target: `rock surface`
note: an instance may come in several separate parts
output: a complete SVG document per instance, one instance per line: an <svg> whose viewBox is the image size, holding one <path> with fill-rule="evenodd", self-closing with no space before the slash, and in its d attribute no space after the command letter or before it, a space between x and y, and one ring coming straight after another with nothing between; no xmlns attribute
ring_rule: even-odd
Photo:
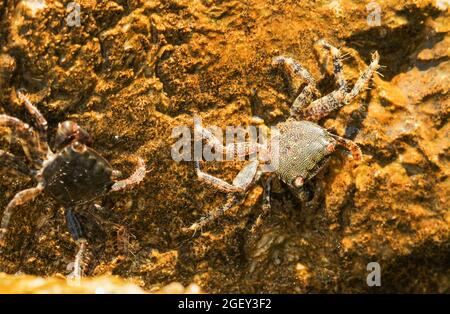
<svg viewBox="0 0 450 314"><path fill-rule="evenodd" d="M373 15L377 10L360 1L277 1L144 0L112 1L80 0L80 25L73 25L73 10L67 8L68 1L4 1L0 3L0 111L32 122L13 91L24 87L48 120L51 140L58 122L72 118L87 129L95 140L93 147L125 173L131 171L133 157L139 155L146 159L151 172L139 187L128 192L111 194L97 202L103 207L115 212L117 228L110 228L102 235L92 235L93 247L101 247L93 261L92 276L111 274L134 280L147 289L177 281L185 285L196 283L207 292L450 292L449 132L450 82L449 8L446 1L379 1L380 25L374 25ZM271 211L257 235L250 235L249 230L261 209L262 184L249 192L243 205L234 208L215 224L193 237L184 235L181 230L224 202L226 196L199 183L191 162L174 162L171 157L171 131L175 126L192 125L192 116L199 115L205 125L213 124L221 127L251 124L252 116L258 116L269 126L285 119L295 95L282 75L270 66L271 57L281 54L294 57L316 77L323 95L335 88L328 56L313 44L323 37L348 54L343 68L351 85L370 61L370 53L378 49L383 66L367 91L355 101L321 121L322 125L357 142L364 153L363 161L356 162L339 152L313 182L315 203L302 205L281 184L273 194ZM69 273L67 265L72 261L76 248L66 229L62 212L48 197L43 196L17 210L13 216L6 246L0 256L0 270L10 274L18 272L43 276ZM0 169L0 208L4 208L16 192L33 185L31 178ZM243 162L204 163L207 171L231 182ZM378 262L381 267L381 287L367 287L368 262ZM18 146L10 141L6 130L0 130L0 147L21 154ZM124 227L130 236L123 238Z"/></svg>

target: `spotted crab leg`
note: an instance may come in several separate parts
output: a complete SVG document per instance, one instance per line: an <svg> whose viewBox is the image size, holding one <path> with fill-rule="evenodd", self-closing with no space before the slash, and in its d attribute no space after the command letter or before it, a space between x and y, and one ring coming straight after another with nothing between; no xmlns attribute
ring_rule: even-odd
<svg viewBox="0 0 450 314"><path fill-rule="evenodd" d="M258 169L259 164L258 161L252 161L243 168L238 174L233 181L232 185L220 179L204 173L203 179L217 189L229 193L227 201L223 206L216 209L211 212L205 217L204 217L199 221L193 224L189 227L182 230L186 231L195 231L202 228L206 225L215 220L221 216L238 202L239 198L235 192L244 192L248 190L248 188L258 180L260 175ZM198 162L196 161L196 165L198 166Z"/></svg>
<svg viewBox="0 0 450 314"><path fill-rule="evenodd" d="M339 145L345 148L351 152L353 159L357 160L361 160L362 156L362 154L361 150L357 144L352 141L336 135L329 133L337 143ZM329 150L333 150L335 148L330 146Z"/></svg>
<svg viewBox="0 0 450 314"><path fill-rule="evenodd" d="M27 175L31 175L31 171L30 170L25 163L14 155L8 152L1 150L0 151L0 168L10 168L18 171L22 173Z"/></svg>
<svg viewBox="0 0 450 314"><path fill-rule="evenodd" d="M259 215L254 224L252 227L251 232L255 233L260 226L261 226L264 219L267 215L269 212L271 208L271 199L270 201L271 193L271 186L274 176L270 176L266 181L265 185L263 203L262 209L262 213Z"/></svg>
<svg viewBox="0 0 450 314"><path fill-rule="evenodd" d="M2 114L0 117L0 127L6 127L12 130L14 137L18 139L23 149L25 154L30 162L32 163L35 168L40 168L44 159L46 158L47 152L47 148L42 146L39 138L35 131L27 124L20 120L16 118L6 115Z"/></svg>
<svg viewBox="0 0 450 314"><path fill-rule="evenodd" d="M68 279L78 281L81 279L83 272L83 260L87 245L87 241L84 239L78 239L77 242L78 249L73 265L73 271L68 275Z"/></svg>
<svg viewBox="0 0 450 314"><path fill-rule="evenodd" d="M198 177L200 181L204 182L220 191L229 193L240 192L244 192L252 182L256 175L259 163L257 161L253 161L246 165L239 173L233 181L233 183L231 184L221 179L204 172L200 170L200 165L198 161L194 161L195 169Z"/></svg>
<svg viewBox="0 0 450 314"><path fill-rule="evenodd" d="M259 152L263 153L267 151L266 147L260 143L252 142L246 142L232 143L225 146L207 129L200 126L196 126L196 131L205 139L207 143L227 156L227 158L240 158L254 154Z"/></svg>
<svg viewBox="0 0 450 314"><path fill-rule="evenodd" d="M47 142L47 138L48 124L45 118L40 112L37 108L37 107L33 105L23 92L25 91L23 90L18 90L17 92L19 99L23 101L25 105L25 106L29 112L35 119L37 123L37 129L40 139L40 143L43 148L45 147L49 149Z"/></svg>
<svg viewBox="0 0 450 314"><path fill-rule="evenodd" d="M347 104L351 102L361 91L362 89L368 82L372 77L374 72L379 68L379 56L378 52L374 52L372 55L372 59L371 63L368 67L361 75L350 92L345 95L344 103Z"/></svg>
<svg viewBox="0 0 450 314"><path fill-rule="evenodd" d="M4 210L2 219L0 225L0 247L5 244L5 236L8 230L10 219L12 215L13 209L32 200L38 196L44 189L43 184L39 184L36 187L28 189L22 191L17 193Z"/></svg>
<svg viewBox="0 0 450 314"><path fill-rule="evenodd" d="M68 279L73 280L78 280L82 277L83 273L83 260L84 256L87 246L87 241L84 237L83 229L75 212L73 208L66 208L65 213L66 223L69 231L73 239L76 241L78 249L73 265L73 271L68 275Z"/></svg>
<svg viewBox="0 0 450 314"><path fill-rule="evenodd" d="M343 70L343 68L340 51L339 49L331 45L326 41L322 39L318 41L318 45L322 46L324 48L329 51L332 57L334 74L338 82L339 89L344 90L346 89L347 84Z"/></svg>
<svg viewBox="0 0 450 314"><path fill-rule="evenodd" d="M313 121L317 121L326 116L332 111L341 107L351 102L361 91L364 86L371 78L373 74L378 68L379 56L376 51L372 56L372 62L368 67L361 75L350 92L348 92L344 89L340 89L333 92L321 98L314 101L306 108L302 110L302 115L306 120Z"/></svg>
<svg viewBox="0 0 450 314"><path fill-rule="evenodd" d="M115 191L119 191L133 186L141 182L144 178L147 172L146 169L145 163L143 159L139 157L138 160L138 164L134 172L129 178L115 182L110 190Z"/></svg>
<svg viewBox="0 0 450 314"><path fill-rule="evenodd" d="M189 227L187 228L183 228L183 232L194 232L194 233L198 230L200 230L207 225L212 222L216 220L220 217L224 215L229 209L239 202L239 195L233 193L228 196L226 203L222 206L217 208L209 213L208 214L207 216L203 217L198 221L193 224Z"/></svg>
<svg viewBox="0 0 450 314"><path fill-rule="evenodd" d="M279 56L272 59L272 66L283 66L285 70L290 73L290 76L293 77L294 75L299 77L306 81L307 85L297 97L293 103L290 110L291 116L295 118L300 118L299 115L301 113L302 109L309 105L314 98L315 97L320 96L320 92L318 90L316 86L316 82L313 76L302 66L293 59L289 57Z"/></svg>

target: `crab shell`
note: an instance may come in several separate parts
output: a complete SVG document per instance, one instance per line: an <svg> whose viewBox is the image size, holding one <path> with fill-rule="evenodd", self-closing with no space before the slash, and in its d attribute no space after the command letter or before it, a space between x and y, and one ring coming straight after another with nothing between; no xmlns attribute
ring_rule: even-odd
<svg viewBox="0 0 450 314"><path fill-rule="evenodd" d="M275 151L272 151L271 159L278 158L278 165L275 171L279 178L291 188L297 190L301 187L302 183L314 177L317 173L325 164L330 156L330 145L334 145L335 141L327 131L315 123L303 121L288 120L277 125L279 133L279 139L278 143L279 151L278 156L275 155Z"/></svg>
<svg viewBox="0 0 450 314"><path fill-rule="evenodd" d="M73 206L89 202L107 193L111 188L114 183L112 176L113 170L108 161L101 156L94 150L78 142L75 142L70 145L66 146L47 162L43 169L42 174L45 184L45 192L51 196L61 204L65 206Z"/></svg>

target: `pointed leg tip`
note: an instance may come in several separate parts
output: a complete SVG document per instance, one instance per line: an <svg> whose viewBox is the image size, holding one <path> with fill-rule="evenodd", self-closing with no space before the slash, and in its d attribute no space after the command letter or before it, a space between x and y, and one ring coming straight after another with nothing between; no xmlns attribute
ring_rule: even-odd
<svg viewBox="0 0 450 314"><path fill-rule="evenodd" d="M281 56L276 56L272 58L272 66L276 66L280 64L282 61Z"/></svg>
<svg viewBox="0 0 450 314"><path fill-rule="evenodd" d="M74 283L79 283L81 279L81 275L77 272L74 271L68 275L67 276L66 278L69 282Z"/></svg>
<svg viewBox="0 0 450 314"><path fill-rule="evenodd" d="M379 66L378 65L380 57L379 53L377 52L379 51L376 51L372 53L372 63L376 65L378 69Z"/></svg>
<svg viewBox="0 0 450 314"><path fill-rule="evenodd" d="M6 228L0 228L0 248L2 248L6 246L6 242L5 238L6 232L7 231Z"/></svg>
<svg viewBox="0 0 450 314"><path fill-rule="evenodd" d="M199 228L201 227L197 224L199 223L195 223L188 227L183 227L181 230L182 234L188 235L192 235L190 236L193 237L195 236Z"/></svg>
<svg viewBox="0 0 450 314"><path fill-rule="evenodd" d="M139 156L137 160L138 160L137 164L138 162L138 168L143 168L145 172L145 168L146 168L144 159L140 157Z"/></svg>
<svg viewBox="0 0 450 314"><path fill-rule="evenodd" d="M359 151L356 151L352 152L352 156L355 161L361 161L362 159L362 153L359 149Z"/></svg>
<svg viewBox="0 0 450 314"><path fill-rule="evenodd" d="M18 96L20 100L24 101L26 98L25 94L26 92L25 88L20 88L16 90L17 96Z"/></svg>
<svg viewBox="0 0 450 314"><path fill-rule="evenodd" d="M318 45L323 46L325 46L329 43L323 38L322 38L316 41L317 46Z"/></svg>
<svg viewBox="0 0 450 314"><path fill-rule="evenodd" d="M250 233L254 235L255 234L256 234L261 224L260 218L258 218L256 222L253 225L250 230Z"/></svg>
<svg viewBox="0 0 450 314"><path fill-rule="evenodd" d="M140 157L138 157L137 160L137 166L134 173L133 173L131 177L132 179L132 183L130 184L134 185L139 183L144 179L147 172L147 170L144 159Z"/></svg>
<svg viewBox="0 0 450 314"><path fill-rule="evenodd" d="M182 233L184 234L188 234L192 232L192 226L188 227L183 227L181 230Z"/></svg>
<svg viewBox="0 0 450 314"><path fill-rule="evenodd" d="M373 58L375 59L379 59L380 56L378 51L374 51L373 54Z"/></svg>
<svg viewBox="0 0 450 314"><path fill-rule="evenodd" d="M186 232L196 232L199 228L199 224L197 223L192 224L191 226L183 228Z"/></svg>
<svg viewBox="0 0 450 314"><path fill-rule="evenodd" d="M273 67L277 67L289 62L293 60L292 59L288 57L280 55L279 55L272 58L272 65Z"/></svg>

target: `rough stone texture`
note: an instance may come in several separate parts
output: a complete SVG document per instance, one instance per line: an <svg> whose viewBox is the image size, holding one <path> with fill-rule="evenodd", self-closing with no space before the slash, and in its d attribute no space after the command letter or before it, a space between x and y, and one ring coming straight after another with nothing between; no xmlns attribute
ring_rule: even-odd
<svg viewBox="0 0 450 314"><path fill-rule="evenodd" d="M193 281L207 292L450 292L449 130L449 10L435 1L380 1L382 26L370 26L367 21L366 1L211 1L207 0L137 1L108 1L82 0L81 5L81 26L69 27L66 22L66 1L0 1L0 111L31 121L16 99L13 89L23 87L48 119L52 135L58 122L73 118L89 131L95 140L93 147L125 173L131 171L133 156L138 154L145 158L151 171L143 184L130 192L111 194L98 203L117 214L117 230L107 230L106 246L97 259L93 275L112 274L136 280L147 289L174 281L187 285ZM258 186L250 191L243 205L232 209L225 217L196 237L184 236L180 230L224 202L225 196L199 183L190 162L175 163L170 156L172 127L192 124L193 114L201 116L205 125L247 125L253 115L261 117L268 126L286 118L295 95L280 72L270 66L271 57L280 54L294 57L316 76L323 94L335 89L329 60L313 43L323 37L349 54L343 69L351 84L369 62L372 50L380 52L383 76L375 77L370 89L354 102L323 120L321 124L357 142L364 152L363 161L356 163L340 152L314 180L314 205L299 204L282 185L274 190L271 213L256 236L250 236L249 230L261 208L262 187ZM67 266L73 259L75 247L65 227L61 210L46 196L20 208L13 217L7 246L0 256L0 270L10 273L20 272L39 275L68 274ZM32 180L2 168L0 175L0 209L4 207L17 191L33 185ZM206 170L230 181L243 163L205 164ZM382 272L382 287L368 288L366 264L372 261L380 262ZM8 133L1 130L0 147L21 154L17 145L9 143ZM132 234L126 242L118 235L124 226Z"/></svg>

